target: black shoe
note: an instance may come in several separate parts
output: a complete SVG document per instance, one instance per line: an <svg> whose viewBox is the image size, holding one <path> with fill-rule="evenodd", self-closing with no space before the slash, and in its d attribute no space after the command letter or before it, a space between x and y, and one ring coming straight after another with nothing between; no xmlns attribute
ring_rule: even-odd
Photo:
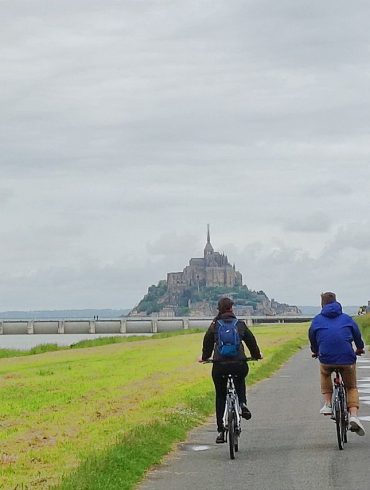
<svg viewBox="0 0 370 490"><path fill-rule="evenodd" d="M241 406L242 417L247 420L251 419L252 415L250 411L245 403L244 402Z"/></svg>
<svg viewBox="0 0 370 490"><path fill-rule="evenodd" d="M223 443L225 442L224 433L222 430L218 435L216 439L216 443L221 444L219 443Z"/></svg>

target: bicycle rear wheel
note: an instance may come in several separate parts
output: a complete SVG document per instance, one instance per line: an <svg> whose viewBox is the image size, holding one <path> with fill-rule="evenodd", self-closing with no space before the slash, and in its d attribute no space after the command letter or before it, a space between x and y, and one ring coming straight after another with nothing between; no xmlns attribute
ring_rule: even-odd
<svg viewBox="0 0 370 490"><path fill-rule="evenodd" d="M347 418L345 412L343 412L341 422L341 429L342 439L343 443L347 443Z"/></svg>
<svg viewBox="0 0 370 490"><path fill-rule="evenodd" d="M343 443L347 443L347 439L348 421L348 412L346 398L346 393L343 388L341 392L341 401L342 409L341 426L342 439Z"/></svg>
<svg viewBox="0 0 370 490"><path fill-rule="evenodd" d="M235 452L238 452L239 448L238 446L239 436L237 432L235 432L235 439L234 444Z"/></svg>
<svg viewBox="0 0 370 490"><path fill-rule="evenodd" d="M235 419L234 414L232 410L230 410L228 416L229 446L230 457L231 459L235 459Z"/></svg>
<svg viewBox="0 0 370 490"><path fill-rule="evenodd" d="M234 446L235 452L238 452L239 448L239 441L240 431L240 427L237 422L237 418L235 412L234 413L234 424L235 422L234 431L235 432L234 439Z"/></svg>
<svg viewBox="0 0 370 490"><path fill-rule="evenodd" d="M340 450L343 450L344 446L343 423L344 414L342 404L339 399L336 399L335 404L335 417L336 429L338 446Z"/></svg>

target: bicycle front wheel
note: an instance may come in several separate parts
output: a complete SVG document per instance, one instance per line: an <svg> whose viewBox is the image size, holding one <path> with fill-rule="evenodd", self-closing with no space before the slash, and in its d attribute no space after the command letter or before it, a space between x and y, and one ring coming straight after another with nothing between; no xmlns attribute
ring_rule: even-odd
<svg viewBox="0 0 370 490"><path fill-rule="evenodd" d="M228 418L229 444L230 459L235 459L235 419L233 411L230 411L228 415Z"/></svg>

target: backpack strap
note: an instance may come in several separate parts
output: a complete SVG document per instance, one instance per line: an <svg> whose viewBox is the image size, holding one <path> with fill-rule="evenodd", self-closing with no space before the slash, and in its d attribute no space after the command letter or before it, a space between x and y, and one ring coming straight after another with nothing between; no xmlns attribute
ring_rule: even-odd
<svg viewBox="0 0 370 490"><path fill-rule="evenodd" d="M230 322L224 319L218 319L213 322L214 327L216 328L225 324L231 323L232 327L236 327L239 320L240 319L235 318L230 320L233 320Z"/></svg>

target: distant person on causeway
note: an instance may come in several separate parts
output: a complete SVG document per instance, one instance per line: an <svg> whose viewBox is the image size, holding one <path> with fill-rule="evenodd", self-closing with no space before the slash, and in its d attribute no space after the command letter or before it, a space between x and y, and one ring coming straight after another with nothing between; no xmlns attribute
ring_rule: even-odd
<svg viewBox="0 0 370 490"><path fill-rule="evenodd" d="M227 374L238 375L234 379L235 386L242 412L242 417L246 419L251 419L251 413L247 407L245 379L248 373L248 366L242 340L246 344L252 357L256 359L262 359L261 353L254 336L243 321L236 318L232 310L233 302L231 299L224 297L219 300L218 305L218 314L214 319L204 336L202 354L200 362L208 360L213 356L212 376L215 388L216 396L216 414L218 435L215 443L221 443L225 442L223 422L223 416L226 398L227 378ZM221 346L225 328L230 330L234 329L235 347L231 352L225 352Z"/></svg>
<svg viewBox="0 0 370 490"><path fill-rule="evenodd" d="M359 403L359 397L356 380L356 357L364 353L364 343L358 326L350 316L342 312L342 305L336 301L336 295L330 291L321 294L322 311L313 320L309 329L309 338L312 352L314 357L318 357L320 362L321 391L324 398L324 404L319 413L325 415L331 415L332 411L331 403L333 387L331 378L331 374L337 367L341 374L347 393L347 404L350 416L349 425L350 430L362 436L366 433L358 417ZM356 350L352 348L354 343Z"/></svg>

